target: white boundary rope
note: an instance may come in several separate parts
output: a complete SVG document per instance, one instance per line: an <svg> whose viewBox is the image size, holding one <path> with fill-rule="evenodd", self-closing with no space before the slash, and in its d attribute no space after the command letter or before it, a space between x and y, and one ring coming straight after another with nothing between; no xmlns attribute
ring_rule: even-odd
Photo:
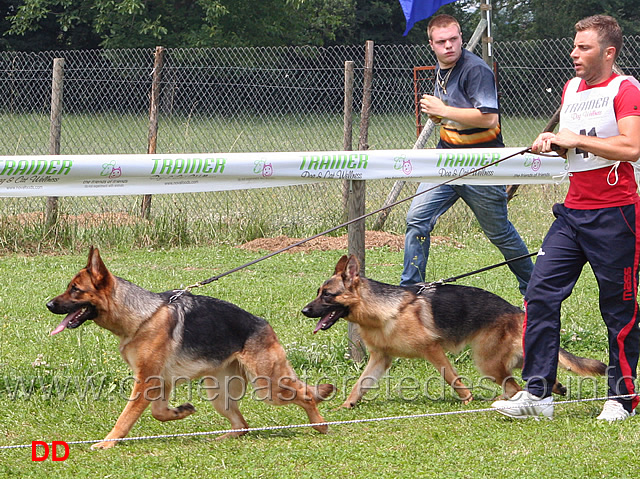
<svg viewBox="0 0 640 479"><path fill-rule="evenodd" d="M268 426L251 428L219 430L215 431L170 434L149 436L127 437L116 439L82 440L65 442L69 445L91 444L102 442L139 441L157 439L164 439L218 435L230 433L247 433L251 432L284 430L320 426L331 426L379 422L397 420L448 416L492 412L497 412L504 409L512 409L523 405L498 408L486 408L434 413L426 413L410 415L405 415L347 420L331 421L319 423L307 423L301 424ZM553 402L553 406L588 402L592 402L612 399L631 398L637 394L628 394L630 395L610 396ZM32 444L0 446L0 450L31 448ZM540 405L533 402L525 406L535 406Z"/></svg>

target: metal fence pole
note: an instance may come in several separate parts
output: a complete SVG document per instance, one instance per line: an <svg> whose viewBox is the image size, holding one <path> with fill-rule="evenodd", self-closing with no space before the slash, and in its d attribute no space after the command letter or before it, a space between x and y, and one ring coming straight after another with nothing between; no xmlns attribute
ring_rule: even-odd
<svg viewBox="0 0 640 479"><path fill-rule="evenodd" d="M493 69L493 43L492 30L491 15L492 9L491 0L482 0L481 5L482 20L486 20L486 26L482 32L482 56L484 61Z"/></svg>

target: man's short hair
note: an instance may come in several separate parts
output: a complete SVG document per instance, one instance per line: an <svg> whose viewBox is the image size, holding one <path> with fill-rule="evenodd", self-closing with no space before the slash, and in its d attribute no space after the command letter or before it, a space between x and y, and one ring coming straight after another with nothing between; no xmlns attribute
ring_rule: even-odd
<svg viewBox="0 0 640 479"><path fill-rule="evenodd" d="M587 30L593 30L597 32L601 49L603 50L611 46L615 47L615 55L614 60L617 58L622 48L623 41L622 30L615 18L605 15L595 15L582 19L575 24L576 33Z"/></svg>
<svg viewBox="0 0 640 479"><path fill-rule="evenodd" d="M431 32L433 28L443 28L455 24L460 32L461 30L459 23L456 18L450 15L446 14L441 14L433 17L429 22L427 26L427 34L429 39L431 39Z"/></svg>

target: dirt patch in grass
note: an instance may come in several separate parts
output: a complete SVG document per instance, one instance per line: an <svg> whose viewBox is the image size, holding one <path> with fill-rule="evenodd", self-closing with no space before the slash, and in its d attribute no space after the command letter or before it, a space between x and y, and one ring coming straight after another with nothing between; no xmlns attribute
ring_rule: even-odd
<svg viewBox="0 0 640 479"><path fill-rule="evenodd" d="M312 251L323 251L344 249L348 249L348 234L338 237L333 237L325 236L319 237L287 250L289 252ZM365 248L370 249L381 247L387 247L392 251L400 251L404 249L404 235L399 235L376 231L367 231L365 234ZM300 242L303 238L293 238L285 236L280 236L272 238L259 238L246 243L239 246L240 248L252 251L268 251L273 252ZM431 245L445 244L449 244L459 248L465 247L462 244L448 237L440 236L431 236Z"/></svg>

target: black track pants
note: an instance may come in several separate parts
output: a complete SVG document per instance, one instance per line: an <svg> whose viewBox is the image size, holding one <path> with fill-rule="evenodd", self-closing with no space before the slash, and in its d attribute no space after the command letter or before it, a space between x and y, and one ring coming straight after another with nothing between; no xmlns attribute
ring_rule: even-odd
<svg viewBox="0 0 640 479"><path fill-rule="evenodd" d="M600 311L608 330L609 346L609 366L608 375L609 395L633 394L640 346L640 330L638 326L638 264L640 257L640 242L636 233L640 228L639 204L592 210L579 210L567 208L561 204L555 204L553 210L556 218L542 244L525 297L526 313L523 342L525 358L522 377L527 383L527 390L540 397L549 396L556 377L560 336L560 305L570 294L585 264L590 263L598 283ZM638 397L621 402L629 412L638 404Z"/></svg>

